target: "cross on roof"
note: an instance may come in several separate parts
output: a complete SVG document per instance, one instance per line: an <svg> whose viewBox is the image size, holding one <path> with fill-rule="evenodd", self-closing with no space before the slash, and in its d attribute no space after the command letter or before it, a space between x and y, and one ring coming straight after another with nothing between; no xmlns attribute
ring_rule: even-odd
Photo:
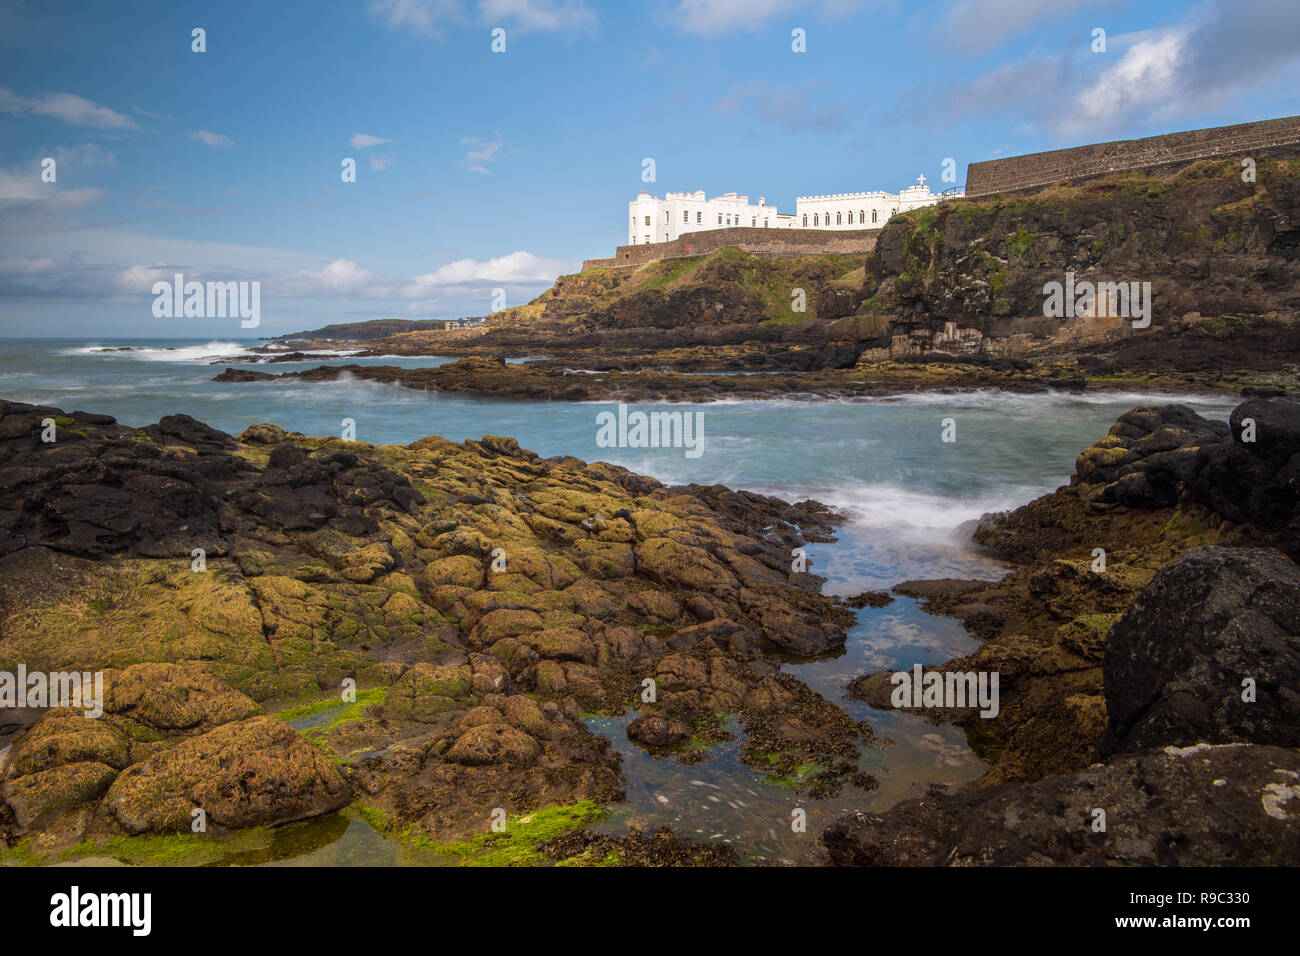
<svg viewBox="0 0 1300 956"><path fill-rule="evenodd" d="M926 177L922 174L918 176L918 183L923 185L926 181Z"/></svg>

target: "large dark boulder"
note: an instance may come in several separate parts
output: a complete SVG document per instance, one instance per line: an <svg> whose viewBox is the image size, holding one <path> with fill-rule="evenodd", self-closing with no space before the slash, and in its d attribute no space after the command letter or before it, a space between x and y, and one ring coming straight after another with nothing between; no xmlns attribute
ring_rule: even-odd
<svg viewBox="0 0 1300 956"><path fill-rule="evenodd" d="M1253 742L1288 747L1300 747L1300 567L1273 549L1192 548L1158 574L1109 631L1104 660L1105 695L1110 723L1099 753L1131 752L1171 744ZM1243 702L1243 679L1254 680L1256 700Z"/></svg>
<svg viewBox="0 0 1300 956"><path fill-rule="evenodd" d="M955 794L942 793L903 802L883 814L854 813L835 822L822 834L833 865L1204 865L1290 865L1300 858L1300 751L1275 747L1237 744L1164 749L1120 757L1072 775L1049 776L1031 785L1012 784ZM1105 812L1105 831L1094 830L1098 809Z"/></svg>

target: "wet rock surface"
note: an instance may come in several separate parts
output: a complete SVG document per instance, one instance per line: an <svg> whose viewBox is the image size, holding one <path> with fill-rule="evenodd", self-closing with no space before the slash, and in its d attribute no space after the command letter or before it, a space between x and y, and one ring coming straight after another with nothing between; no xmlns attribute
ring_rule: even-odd
<svg viewBox="0 0 1300 956"><path fill-rule="evenodd" d="M1123 756L1072 775L1047 777L1032 784L1006 784L955 795L938 795L903 802L882 815L858 813L837 821L823 835L834 865L970 866L975 865L1111 865L1186 866L1290 865L1300 853L1300 755L1294 749L1244 745L1172 747ZM1105 831L1093 829L1098 809L1105 811Z"/></svg>

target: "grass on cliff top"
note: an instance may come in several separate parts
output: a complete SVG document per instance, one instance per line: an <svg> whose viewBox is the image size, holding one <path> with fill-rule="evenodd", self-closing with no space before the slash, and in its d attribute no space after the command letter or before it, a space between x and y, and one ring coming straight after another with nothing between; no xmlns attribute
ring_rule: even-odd
<svg viewBox="0 0 1300 956"><path fill-rule="evenodd" d="M584 311L598 311L648 292L671 293L687 289L714 287L721 281L733 282L762 304L763 320L770 324L796 324L815 318L817 293L823 288L835 285L854 288L861 284L850 277L863 274L863 256L818 254L774 257L761 257L733 246L706 255L657 261L629 270L593 270L558 278L555 286L533 301L538 310L546 300L576 297L588 300ZM794 288L805 288L806 311L794 312ZM522 308L511 310L518 318L525 318ZM728 275L727 280L719 280L719 272Z"/></svg>

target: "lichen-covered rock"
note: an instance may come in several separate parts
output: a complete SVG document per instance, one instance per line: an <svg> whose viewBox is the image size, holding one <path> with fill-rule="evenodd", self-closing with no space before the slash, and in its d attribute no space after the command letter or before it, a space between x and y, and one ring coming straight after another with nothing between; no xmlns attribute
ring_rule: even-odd
<svg viewBox="0 0 1300 956"><path fill-rule="evenodd" d="M261 712L261 707L248 697L192 665L144 663L130 666L109 678L106 708L110 713L129 718L161 732L205 732L221 724L253 716Z"/></svg>
<svg viewBox="0 0 1300 956"><path fill-rule="evenodd" d="M189 831L194 808L205 810L209 824L230 829L286 823L332 812L351 802L352 789L337 765L324 753L282 722L270 717L255 717L223 725L124 770L109 788L103 803L127 831L134 834Z"/></svg>
<svg viewBox="0 0 1300 956"><path fill-rule="evenodd" d="M668 652L684 651L702 662L699 685L678 687L666 717L707 735L723 709L740 707L747 687L771 674L730 665L841 647L852 616L817 592L817 578L788 579L789 551L811 540L827 540L838 516L815 502L793 503L716 486L671 488L613 464L542 458L501 437L458 443L431 436L408 445L373 446L255 426L237 440L179 416L141 430L78 412L53 445L39 441L40 419L60 412L0 402L0 662L25 661L30 668L92 667L110 672L103 725L93 731L48 723L11 751L7 779L13 792L46 782L26 779L75 764L96 764L121 774L105 798L69 781L50 819L76 840L186 827L198 798L216 827L292 818L344 800L322 779L240 807L231 793L208 790L179 770L182 760L234 760L215 744L240 727L250 770L271 780L279 767L310 755L257 728L258 711L312 705L299 724L326 757L345 760L370 801L399 825L438 839L475 829L507 793L523 807L618 797L618 754L573 716L582 710L617 713ZM446 373L452 378L497 373L500 363L479 360ZM111 490L138 486L141 500L125 511ZM0 814L0 839L21 835L12 810ZM837 740L842 728L809 709L808 734L820 720ZM346 680L365 691L332 706Z"/></svg>
<svg viewBox="0 0 1300 956"><path fill-rule="evenodd" d="M73 809L96 800L103 795L118 775L118 771L112 767L95 761L81 761L61 764L7 780L0 789L0 794L12 812L19 828L26 830L45 816Z"/></svg>
<svg viewBox="0 0 1300 956"><path fill-rule="evenodd" d="M504 723L487 723L471 727L458 738L446 755L450 762L473 765L504 763L519 766L527 766L535 762L541 751L541 747L534 738L512 726Z"/></svg>

